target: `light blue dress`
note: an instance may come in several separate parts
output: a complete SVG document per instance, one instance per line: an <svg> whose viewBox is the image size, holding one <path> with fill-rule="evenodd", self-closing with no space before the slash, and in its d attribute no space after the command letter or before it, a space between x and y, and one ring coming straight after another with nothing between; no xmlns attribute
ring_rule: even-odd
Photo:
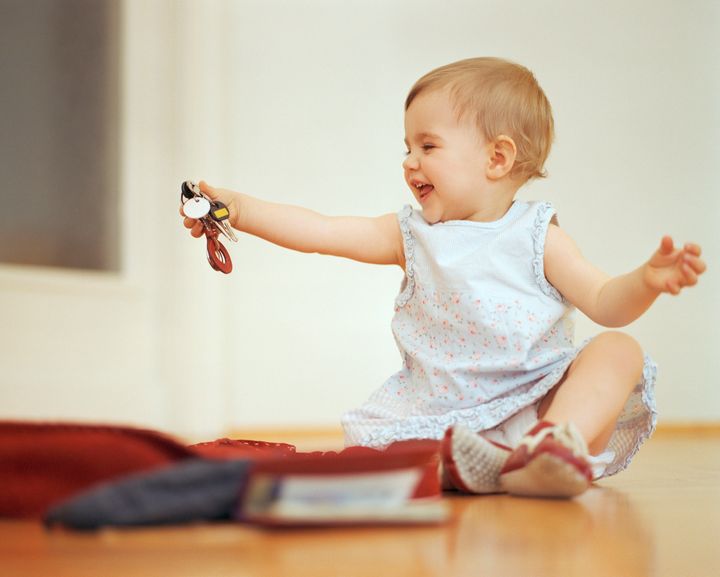
<svg viewBox="0 0 720 577"><path fill-rule="evenodd" d="M447 428L459 422L478 432L490 431L542 398L556 385L581 349L573 344L573 308L546 279L543 266L544 246L548 227L555 211L549 203L515 201L503 217L495 222L450 221L430 225L408 205L398 215L404 243L406 273L396 302L392 328L403 362L402 369L390 377L362 406L343 415L346 444L381 448L399 439L441 439ZM643 441L651 435L656 423L654 392L656 365L646 356L643 377L628 400L608 447L612 459L602 475L611 475L625 468Z"/></svg>

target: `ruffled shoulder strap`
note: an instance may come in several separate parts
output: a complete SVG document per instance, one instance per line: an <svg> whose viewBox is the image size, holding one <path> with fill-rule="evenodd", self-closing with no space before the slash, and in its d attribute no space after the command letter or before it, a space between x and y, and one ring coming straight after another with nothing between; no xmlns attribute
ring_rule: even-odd
<svg viewBox="0 0 720 577"><path fill-rule="evenodd" d="M412 205L405 205L402 210L398 213L398 219L403 241L405 261L405 278L403 282L403 287L396 299L396 307L401 308L409 301L413 294L415 286L415 271L414 267L415 253L415 240L409 225L409 220L413 213Z"/></svg>
<svg viewBox="0 0 720 577"><path fill-rule="evenodd" d="M536 213L532 231L533 253L533 268L537 284L541 290L545 295L558 301L566 304L567 302L557 290L557 289L548 282L544 270L544 253L548 227L552 221L557 222L555 217L556 211L550 202L541 202L536 205Z"/></svg>

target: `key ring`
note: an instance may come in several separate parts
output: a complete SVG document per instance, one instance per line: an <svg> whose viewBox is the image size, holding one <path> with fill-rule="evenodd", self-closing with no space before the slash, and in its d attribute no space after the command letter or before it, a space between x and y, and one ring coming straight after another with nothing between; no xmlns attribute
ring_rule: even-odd
<svg viewBox="0 0 720 577"><path fill-rule="evenodd" d="M218 229L209 230L206 226L205 233L207 240L207 255L210 266L215 270L228 275L232 270L232 263L230 255L226 248L218 239Z"/></svg>

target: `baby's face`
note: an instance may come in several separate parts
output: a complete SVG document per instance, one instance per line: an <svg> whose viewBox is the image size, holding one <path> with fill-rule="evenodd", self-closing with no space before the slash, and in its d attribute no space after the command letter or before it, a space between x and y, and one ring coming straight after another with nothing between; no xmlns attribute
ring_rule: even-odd
<svg viewBox="0 0 720 577"><path fill-rule="evenodd" d="M482 193L487 185L486 168L489 162L489 148L471 120L458 121L448 94L444 91L432 91L418 95L405 113L405 125L407 156L403 164L405 179L413 194L422 207L425 220L430 223L452 220L469 220L480 209L484 197Z"/></svg>

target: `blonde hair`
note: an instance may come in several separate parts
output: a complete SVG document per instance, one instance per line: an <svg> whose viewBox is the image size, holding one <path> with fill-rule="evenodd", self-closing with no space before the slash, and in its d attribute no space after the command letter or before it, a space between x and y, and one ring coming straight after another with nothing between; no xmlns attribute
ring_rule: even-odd
<svg viewBox="0 0 720 577"><path fill-rule="evenodd" d="M517 156L510 175L525 180L547 177L544 164L549 154L554 135L554 123L550 103L531 71L521 65L499 58L484 57L463 60L440 67L424 75L412 87L406 99L405 106L406 111L417 96L428 91L448 89L459 120L469 115L476 123L479 131L489 143L501 135L506 135L514 140L517 150Z"/></svg>

